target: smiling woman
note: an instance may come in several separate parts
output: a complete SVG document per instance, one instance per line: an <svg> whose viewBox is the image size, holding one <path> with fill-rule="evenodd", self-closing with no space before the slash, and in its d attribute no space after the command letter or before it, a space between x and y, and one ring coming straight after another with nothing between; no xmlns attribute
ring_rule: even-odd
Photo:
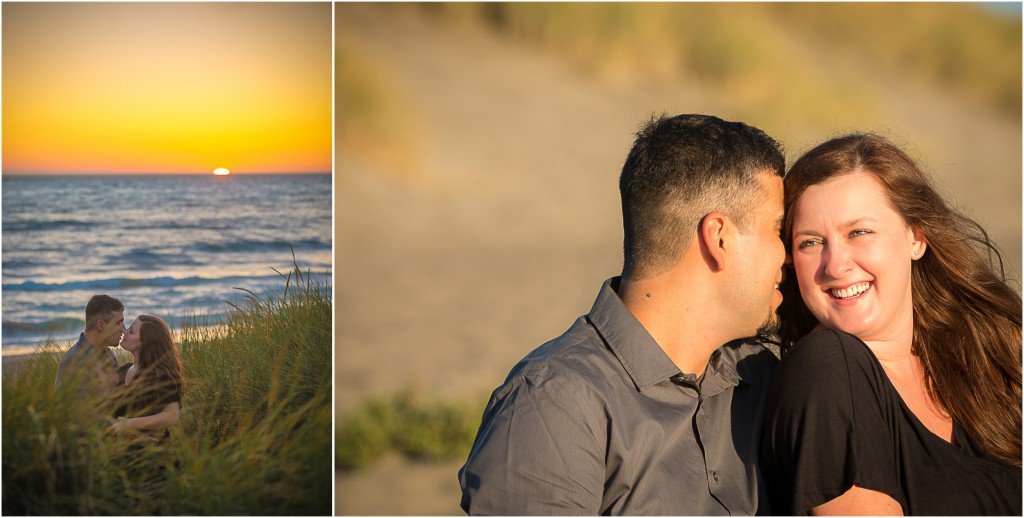
<svg viewBox="0 0 1024 518"><path fill-rule="evenodd" d="M786 223L783 235L789 248L799 297L787 297L789 305L780 309L782 356L766 396L765 431L761 459L773 511L785 514L954 514L973 515L1021 514L1021 299L1003 273L1003 257L980 225L954 210L935 189L930 179L905 152L880 135L853 134L826 141L798 159L785 176Z"/></svg>

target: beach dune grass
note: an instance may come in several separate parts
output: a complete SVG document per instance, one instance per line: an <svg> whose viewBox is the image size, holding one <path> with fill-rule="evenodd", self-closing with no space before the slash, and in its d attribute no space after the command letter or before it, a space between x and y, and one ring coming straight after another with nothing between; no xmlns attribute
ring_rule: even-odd
<svg viewBox="0 0 1024 518"><path fill-rule="evenodd" d="M105 422L83 410L69 394L54 392L53 382L60 355L41 350L3 378L3 514L104 514L325 515L331 513L332 475L331 448L331 300L329 280L296 269L283 276L284 289L277 293L247 294L229 309L225 326L203 326L194 318L175 332L182 354L186 382L179 425L171 427L171 438L161 446L108 435Z"/></svg>
<svg viewBox="0 0 1024 518"><path fill-rule="evenodd" d="M486 401L485 396L475 401L444 401L424 394L423 389L409 387L392 395L373 398L367 401L352 413L338 420L335 457L338 469L344 471L356 471L367 467L390 451L412 459L433 461L463 459L467 456L473 443Z"/></svg>

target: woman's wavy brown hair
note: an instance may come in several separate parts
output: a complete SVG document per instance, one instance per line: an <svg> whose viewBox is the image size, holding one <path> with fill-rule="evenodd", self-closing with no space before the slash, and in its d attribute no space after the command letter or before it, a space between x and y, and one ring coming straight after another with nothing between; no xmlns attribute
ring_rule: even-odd
<svg viewBox="0 0 1024 518"><path fill-rule="evenodd" d="M787 251L792 251L792 227L795 205L807 188L832 178L858 171L874 174L886 191L891 204L907 224L919 228L928 244L925 255L912 263L913 331L912 351L922 359L929 395L958 422L985 453L1011 465L1021 467L1021 438L1022 312L1021 297L1007 283L1001 254L980 225L948 206L913 160L885 138L871 134L853 134L826 141L799 158L785 177L785 219L783 237ZM819 323L802 301L795 275L789 275L783 289L785 297L779 309L781 347L784 352Z"/></svg>
<svg viewBox="0 0 1024 518"><path fill-rule="evenodd" d="M173 384L179 395L183 396L184 380L181 358L168 325L158 317L147 315L139 315L137 319L143 322L140 328L140 339L141 345L138 358L140 377L146 378L142 385L147 386L155 383L164 384Z"/></svg>

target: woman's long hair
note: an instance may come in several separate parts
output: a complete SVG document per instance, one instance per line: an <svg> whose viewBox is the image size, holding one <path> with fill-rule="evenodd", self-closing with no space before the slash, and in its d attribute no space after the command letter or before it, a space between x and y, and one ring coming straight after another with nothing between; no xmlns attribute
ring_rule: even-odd
<svg viewBox="0 0 1024 518"><path fill-rule="evenodd" d="M167 324L160 318L148 315L140 315L136 318L143 322L140 328L140 350L137 357L139 374L141 383L146 386L156 383L173 385L179 395L183 395L184 383L183 369L180 354L174 342L172 334Z"/></svg>
<svg viewBox="0 0 1024 518"><path fill-rule="evenodd" d="M856 171L872 173L883 186L892 205L907 224L919 228L928 244L925 255L912 263L913 331L912 350L923 362L928 393L965 430L984 452L1009 464L1021 467L1021 374L1022 307L1020 296L1007 284L1001 255L981 226L948 206L914 162L897 147L877 134L852 134L827 141L799 158L785 178L785 219L783 235L787 250L792 251L792 223L797 202L808 187ZM795 275L790 275L784 290L784 303L779 307L781 348L784 352L819 323L801 299Z"/></svg>

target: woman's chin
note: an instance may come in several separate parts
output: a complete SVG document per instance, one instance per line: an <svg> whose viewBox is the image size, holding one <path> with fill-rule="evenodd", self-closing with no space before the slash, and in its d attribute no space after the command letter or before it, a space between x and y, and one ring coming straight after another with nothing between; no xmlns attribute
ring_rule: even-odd
<svg viewBox="0 0 1024 518"><path fill-rule="evenodd" d="M812 331L828 330L839 331L855 336L859 336L859 333L863 331L863 326L859 325L853 325L848 322L842 322L825 319L819 319L818 324L814 327Z"/></svg>
<svg viewBox="0 0 1024 518"><path fill-rule="evenodd" d="M864 339L865 334L868 333L870 328L863 322L859 322L855 324L844 322L832 322L823 324L825 329L838 331Z"/></svg>

